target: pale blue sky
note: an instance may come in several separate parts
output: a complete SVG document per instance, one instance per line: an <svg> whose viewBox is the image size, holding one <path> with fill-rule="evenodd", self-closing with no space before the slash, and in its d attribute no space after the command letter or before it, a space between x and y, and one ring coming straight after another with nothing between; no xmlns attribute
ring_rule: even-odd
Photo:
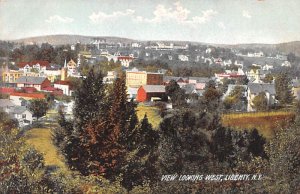
<svg viewBox="0 0 300 194"><path fill-rule="evenodd" d="M159 0L120 0L118 1L106 0L0 0L0 39L14 39L35 36L55 34L71 34L101 36L117 36L131 38L141 40L182 40L215 43L276 43L300 40L300 0L187 0L181 1Z"/></svg>

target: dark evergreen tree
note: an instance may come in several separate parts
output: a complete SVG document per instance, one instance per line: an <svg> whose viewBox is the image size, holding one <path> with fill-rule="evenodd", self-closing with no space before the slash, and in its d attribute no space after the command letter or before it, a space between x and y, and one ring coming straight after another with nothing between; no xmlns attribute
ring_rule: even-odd
<svg viewBox="0 0 300 194"><path fill-rule="evenodd" d="M162 174L171 173L191 173L196 171L199 172L199 170L205 168L205 161L209 158L207 136L204 131L198 123L196 115L192 112L188 110L183 111L178 111L166 116L163 120L160 125L160 129L159 158L159 163L160 169Z"/></svg>
<svg viewBox="0 0 300 194"><path fill-rule="evenodd" d="M32 100L30 101L29 110L33 112L33 116L37 118L37 120L41 117L45 115L46 115L46 113L48 109L48 102L47 104L46 100L41 99L39 100Z"/></svg>
<svg viewBox="0 0 300 194"><path fill-rule="evenodd" d="M287 73L284 73L282 72L278 74L275 79L275 83L276 99L279 101L280 105L285 105L290 104L293 102L294 98L292 91L292 88L290 84L291 80L291 79Z"/></svg>
<svg viewBox="0 0 300 194"><path fill-rule="evenodd" d="M122 168L122 172L123 176L122 184L126 189L131 190L135 186L141 185L144 183L149 183L151 184L157 181L158 172L156 164L157 160L157 153L156 153L159 137L158 132L152 129L152 125L148 121L146 114L132 134L132 138L130 139L132 142L131 151L127 160L126 164Z"/></svg>
<svg viewBox="0 0 300 194"><path fill-rule="evenodd" d="M176 81L175 80L171 80L169 84L166 87L166 95L170 97L173 107L178 108L186 106L186 98L185 91L182 89L180 87Z"/></svg>
<svg viewBox="0 0 300 194"><path fill-rule="evenodd" d="M264 146L266 142L266 140L263 136L259 134L257 129L253 129L250 133L248 138L249 144L248 148L248 152L253 154L255 156L265 157Z"/></svg>
<svg viewBox="0 0 300 194"><path fill-rule="evenodd" d="M253 103L252 107L257 111L264 111L268 110L269 106L268 107L268 103L265 92L261 92L261 93L258 94L260 95L255 96L252 102Z"/></svg>
<svg viewBox="0 0 300 194"><path fill-rule="evenodd" d="M80 130L94 118L107 114L107 109L104 98L105 98L105 87L103 83L103 76L101 72L95 73L93 69L93 67L89 72L86 78L82 81L81 85L75 92L75 99L74 112L73 110L75 121L76 127L79 131Z"/></svg>
<svg viewBox="0 0 300 194"><path fill-rule="evenodd" d="M232 130L224 128L222 127L218 127L214 132L212 136L212 152L220 162L229 161L229 159L233 153L233 145L231 131Z"/></svg>

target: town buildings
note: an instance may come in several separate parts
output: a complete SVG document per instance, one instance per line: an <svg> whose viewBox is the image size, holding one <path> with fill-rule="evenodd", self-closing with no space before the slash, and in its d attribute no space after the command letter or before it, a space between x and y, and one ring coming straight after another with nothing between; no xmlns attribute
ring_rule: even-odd
<svg viewBox="0 0 300 194"><path fill-rule="evenodd" d="M45 77L41 77L25 76L20 76L16 81L17 87L21 88L28 87L33 87L40 91L44 88L51 86L51 82Z"/></svg>
<svg viewBox="0 0 300 194"><path fill-rule="evenodd" d="M138 102L154 101L159 100L163 100L167 98L165 92L165 86L161 85L142 85L144 86L140 86L137 92L137 96L136 98Z"/></svg>
<svg viewBox="0 0 300 194"><path fill-rule="evenodd" d="M161 73L155 73L143 71L139 71L138 69L133 69L131 70L127 70L126 73L126 83L127 87L133 87L137 88L143 85L163 85L163 74Z"/></svg>
<svg viewBox="0 0 300 194"><path fill-rule="evenodd" d="M253 107L253 102L254 98L260 94L260 93L264 92L266 96L267 101L267 105L270 106L274 105L276 102L275 95L276 97L275 86L274 84L260 83L250 83L248 84L247 95L248 104L247 109L249 111L255 111L255 109Z"/></svg>

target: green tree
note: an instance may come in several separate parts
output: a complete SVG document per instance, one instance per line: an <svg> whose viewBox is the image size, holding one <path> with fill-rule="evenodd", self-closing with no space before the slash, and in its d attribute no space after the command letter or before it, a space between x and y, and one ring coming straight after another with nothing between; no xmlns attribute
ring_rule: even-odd
<svg viewBox="0 0 300 194"><path fill-rule="evenodd" d="M47 104L46 100L42 99L40 100L32 100L30 101L29 110L32 111L33 115L33 116L37 118L37 120L41 117L45 115L46 115L46 113L48 109L48 102Z"/></svg>
<svg viewBox="0 0 300 194"><path fill-rule="evenodd" d="M151 184L157 181L158 172L156 164L157 156L156 152L159 138L158 132L153 130L152 126L148 121L146 114L144 117L135 129L131 135L130 141L133 143L128 151L130 151L128 155L126 160L127 160L126 164L122 168L122 184L127 190L131 190L135 186L142 185L147 182Z"/></svg>
<svg viewBox="0 0 300 194"><path fill-rule="evenodd" d="M275 81L276 100L277 99L279 101L280 105L284 106L285 105L290 104L293 102L294 98L292 91L292 88L290 84L291 80L291 79L287 73L280 73L276 76Z"/></svg>
<svg viewBox="0 0 300 194"><path fill-rule="evenodd" d="M223 105L224 103L224 108L228 110L232 109L235 110L241 110L245 109L246 105L246 101L247 101L246 97L244 95L245 91L244 87L240 86L236 86L231 92L224 100Z"/></svg>
<svg viewBox="0 0 300 194"><path fill-rule="evenodd" d="M184 107L186 104L186 96L184 90L180 88L180 87L176 81L175 80L171 80L169 84L166 87L166 95L169 96L170 96L171 100L173 106L177 108L180 107Z"/></svg>
<svg viewBox="0 0 300 194"><path fill-rule="evenodd" d="M0 183L0 191L3 193L45 193L50 192L48 185L44 182L47 178L42 155L35 150L27 146L18 129L14 128L14 126L7 126L7 121L3 122L3 117L0 117L0 156L1 160L0 165Z"/></svg>
<svg viewBox="0 0 300 194"><path fill-rule="evenodd" d="M270 73L268 73L263 80L264 83L272 83L274 79L273 75Z"/></svg>
<svg viewBox="0 0 300 194"><path fill-rule="evenodd" d="M260 95L255 96L252 102L253 103L252 107L258 111L264 111L268 110L269 107L268 106L267 98L265 92L261 92L261 93L258 94Z"/></svg>
<svg viewBox="0 0 300 194"><path fill-rule="evenodd" d="M294 63L296 59L296 57L294 53L290 53L287 55L287 59L290 63Z"/></svg>

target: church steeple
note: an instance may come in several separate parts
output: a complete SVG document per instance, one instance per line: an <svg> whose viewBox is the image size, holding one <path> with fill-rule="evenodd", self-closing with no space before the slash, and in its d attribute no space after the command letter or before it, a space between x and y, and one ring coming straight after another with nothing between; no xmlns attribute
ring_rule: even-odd
<svg viewBox="0 0 300 194"><path fill-rule="evenodd" d="M67 68L67 64L66 59L65 57L64 68Z"/></svg>

